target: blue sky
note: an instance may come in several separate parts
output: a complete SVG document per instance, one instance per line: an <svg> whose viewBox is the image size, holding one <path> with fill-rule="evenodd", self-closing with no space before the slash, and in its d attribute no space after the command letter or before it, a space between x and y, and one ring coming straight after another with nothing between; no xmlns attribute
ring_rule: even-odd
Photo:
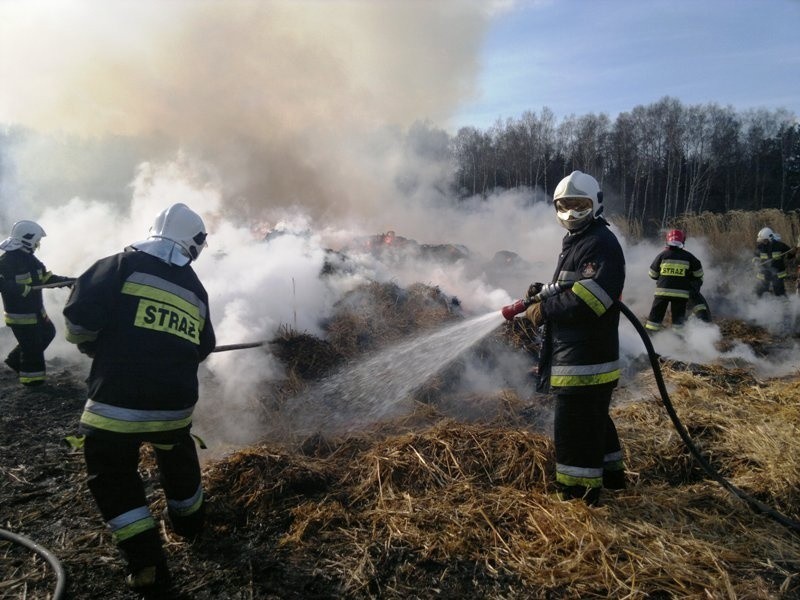
<svg viewBox="0 0 800 600"><path fill-rule="evenodd" d="M538 0L519 3L494 15L480 57L481 64L475 99L463 105L452 121L454 127L469 125L486 128L499 118L517 118L526 110L540 111L545 105L559 117L605 112L613 117L638 105L647 105L669 94L688 105L714 102L741 110L753 108L787 108L800 117L800 0Z"/></svg>

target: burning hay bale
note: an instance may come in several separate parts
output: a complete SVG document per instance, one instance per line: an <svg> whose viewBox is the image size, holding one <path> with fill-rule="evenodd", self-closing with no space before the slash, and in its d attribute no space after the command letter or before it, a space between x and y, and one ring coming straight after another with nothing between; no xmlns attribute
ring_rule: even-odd
<svg viewBox="0 0 800 600"><path fill-rule="evenodd" d="M373 282L353 290L336 303L333 315L325 325L328 338L335 349L346 357L351 357L393 342L413 332L422 331L462 317L457 299L445 295L438 287L416 284L404 289L393 283L381 283Z"/></svg>
<svg viewBox="0 0 800 600"><path fill-rule="evenodd" d="M342 361L342 355L335 349L331 343L306 333L298 333L284 326L271 344L272 352L281 360L286 367L304 380L319 379L336 367Z"/></svg>

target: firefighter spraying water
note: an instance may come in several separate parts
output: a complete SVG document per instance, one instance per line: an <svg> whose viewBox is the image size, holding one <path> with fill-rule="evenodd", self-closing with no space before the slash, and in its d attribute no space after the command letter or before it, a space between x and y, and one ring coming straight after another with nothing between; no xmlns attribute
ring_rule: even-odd
<svg viewBox="0 0 800 600"><path fill-rule="evenodd" d="M687 430L680 420L669 397L660 367L659 361L648 332L631 310L619 299L613 302L635 328L645 346L662 402L675 428L688 450L708 476L732 494L744 501L755 512L766 515L795 533L800 535L800 523L790 518L737 487L724 478L708 461L693 442ZM548 299L573 290L574 282L554 282L549 284L534 283L530 286L528 295L502 308L501 313L504 318L511 320L523 313L529 314L530 310Z"/></svg>
<svg viewBox="0 0 800 600"><path fill-rule="evenodd" d="M625 259L619 243L603 216L603 194L595 178L580 171L574 171L557 184L553 197L556 219L568 231L563 240L552 283L530 285L526 298L502 309L501 313L508 319L523 311L535 327L544 326L538 373L538 392L554 392L556 399L554 433L556 452L556 486L562 499L582 498L589 504L597 504L602 488L618 490L625 487L623 456L615 425L609 414L611 395L620 377L618 324L620 310L615 300L621 296L625 278Z"/></svg>

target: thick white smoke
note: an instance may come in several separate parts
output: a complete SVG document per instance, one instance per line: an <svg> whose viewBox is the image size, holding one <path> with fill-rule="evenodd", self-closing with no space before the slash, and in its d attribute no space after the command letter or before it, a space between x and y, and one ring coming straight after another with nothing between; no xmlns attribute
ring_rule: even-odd
<svg viewBox="0 0 800 600"><path fill-rule="evenodd" d="M0 134L0 234L21 218L38 220L48 232L38 255L55 274L78 275L96 260L145 237L155 214L178 200L202 214L210 232L209 245L195 266L210 294L211 315L221 344L269 339L284 325L317 335L337 298L367 280L429 283L459 298L468 315L491 311L522 295L531 281L550 281L563 234L540 190L507 192L458 202L445 193L452 165L435 124L445 122L472 93L478 66L478 50L490 16L483 2L406 0L364 1L301 1L41 2L0 2ZM226 439L253 437L247 426L261 382L282 377L282 367L268 351L257 350L215 354L205 366L216 385L205 387L197 418L202 432L224 431ZM391 230L424 244L463 244L471 259L447 264L416 259L389 266L366 256L354 257L356 268L323 279L319 275L330 249L343 249L357 237ZM629 244L622 238L629 266L624 300L640 317L648 314L654 283L646 276L649 263L662 247L658 244ZM705 363L725 356L713 350L717 327L689 325L685 338L673 341L669 332L654 338L658 351ZM45 304L60 333L47 355L86 371L89 362L64 341L61 313L67 290L47 290ZM688 242L707 270L705 292L712 301L719 276L701 239ZM775 314L766 298L737 313L758 322ZM623 352L632 358L642 353L641 341L623 326ZM501 250L519 254L519 267L508 267L491 260ZM6 353L14 342L5 328L0 336L0 353ZM263 233L277 226L290 233L264 242ZM476 374L482 390L492 384Z"/></svg>

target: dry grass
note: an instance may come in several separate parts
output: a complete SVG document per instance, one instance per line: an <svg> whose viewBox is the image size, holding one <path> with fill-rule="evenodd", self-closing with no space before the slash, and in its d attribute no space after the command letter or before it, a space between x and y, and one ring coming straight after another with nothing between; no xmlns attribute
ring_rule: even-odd
<svg viewBox="0 0 800 600"><path fill-rule="evenodd" d="M737 260L741 257L743 247L749 253L754 245L757 232L764 227L769 227L782 236L782 240L791 247L800 241L800 212L784 212L777 209L766 209L758 211L732 211L725 213L717 213L705 212L697 214L685 214L670 222L666 228L678 228L684 230L689 238L705 238L715 260L722 263ZM615 218L612 223L630 240L637 241L644 238L644 229L641 223L637 221L630 222L625 219ZM746 245L742 245L742 240L746 240Z"/></svg>
<svg viewBox="0 0 800 600"><path fill-rule="evenodd" d="M464 408L494 406L481 422L442 418L435 403L417 404L416 412L344 438L309 437L298 445L259 442L208 464L203 472L209 507L207 536L190 546L161 527L176 582L195 600L262 598L490 598L771 599L800 597L800 536L747 506L707 477L681 441L658 398L652 374L644 371L626 378L613 412L623 445L630 488L604 494L599 508L555 500L552 493L554 452L550 436L531 426L527 410L548 411L546 397L520 398L510 390L455 398ZM4 401L0 491L4 521L11 529L32 534L65 562L73 596L124 599L121 562L87 492L79 456L57 445L85 399L78 385L39 399L21 393ZM800 445L796 442L800 414L800 376L762 381L744 368L673 362L662 365L675 409L705 458L735 485L793 519L800 519ZM275 343L287 370L286 380L273 385L286 400L341 359L457 316L452 304L435 288L420 286L402 292L394 286L373 284L338 306L329 325L336 343L284 329ZM49 570L18 548L0 542L0 598L46 598L51 585ZM524 324L513 323L498 331L484 351L490 361L493 343L521 352L535 351L538 339ZM722 327L726 342L745 341L769 351L775 340L764 330L727 320ZM141 469L152 493L158 479L152 455L145 455ZM36 431L51 414L50 435L43 451ZM154 515L163 507L163 495L154 493ZM370 306L382 321L369 322Z"/></svg>

